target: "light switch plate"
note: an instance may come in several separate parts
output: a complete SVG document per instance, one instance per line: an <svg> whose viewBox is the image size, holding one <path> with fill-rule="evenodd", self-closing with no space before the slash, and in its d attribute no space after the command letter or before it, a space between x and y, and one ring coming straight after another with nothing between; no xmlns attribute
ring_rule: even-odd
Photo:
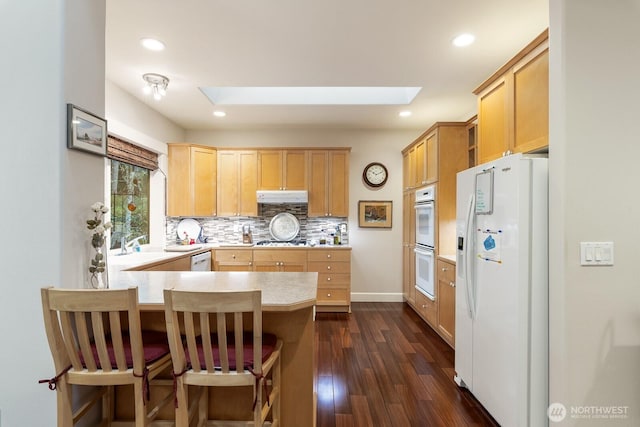
<svg viewBox="0 0 640 427"><path fill-rule="evenodd" d="M614 262L614 247L613 242L580 242L580 263L584 266L612 266Z"/></svg>

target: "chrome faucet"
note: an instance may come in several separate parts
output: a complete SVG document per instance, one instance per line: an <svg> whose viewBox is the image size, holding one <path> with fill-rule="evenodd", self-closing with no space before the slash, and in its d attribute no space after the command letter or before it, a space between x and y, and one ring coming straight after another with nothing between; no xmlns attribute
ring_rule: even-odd
<svg viewBox="0 0 640 427"><path fill-rule="evenodd" d="M121 254L127 254L128 252L128 248L132 246L139 246L140 244L139 240L142 239L146 239L147 235L142 235L135 238L127 242L126 239L128 235L121 237Z"/></svg>

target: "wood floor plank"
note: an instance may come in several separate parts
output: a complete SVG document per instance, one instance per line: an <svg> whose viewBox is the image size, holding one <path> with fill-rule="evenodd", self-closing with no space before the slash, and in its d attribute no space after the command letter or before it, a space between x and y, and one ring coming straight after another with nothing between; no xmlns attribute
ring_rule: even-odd
<svg viewBox="0 0 640 427"><path fill-rule="evenodd" d="M468 391L458 388L454 381L454 351L405 303L352 303L352 314L317 313L315 330L318 401L318 427L398 426L473 427L498 426L495 422Z"/></svg>

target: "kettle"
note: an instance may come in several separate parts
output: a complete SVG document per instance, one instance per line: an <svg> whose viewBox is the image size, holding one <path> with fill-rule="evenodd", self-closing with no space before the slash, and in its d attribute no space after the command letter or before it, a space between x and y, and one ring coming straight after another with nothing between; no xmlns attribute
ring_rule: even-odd
<svg viewBox="0 0 640 427"><path fill-rule="evenodd" d="M242 227L242 234L243 242L244 244L248 244L252 243L252 238L250 226L249 224L244 224Z"/></svg>

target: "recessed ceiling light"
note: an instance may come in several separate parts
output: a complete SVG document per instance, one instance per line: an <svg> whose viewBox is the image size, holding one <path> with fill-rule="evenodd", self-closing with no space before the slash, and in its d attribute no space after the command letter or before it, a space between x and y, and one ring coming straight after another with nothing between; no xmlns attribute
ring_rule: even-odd
<svg viewBox="0 0 640 427"><path fill-rule="evenodd" d="M141 43L144 48L155 51L161 51L165 49L165 44L162 42L156 39L150 38L144 38L140 41Z"/></svg>
<svg viewBox="0 0 640 427"><path fill-rule="evenodd" d="M455 46L460 47L468 46L468 45L472 44L475 40L475 36L471 34L467 33L465 33L455 37L452 42Z"/></svg>
<svg viewBox="0 0 640 427"><path fill-rule="evenodd" d="M401 111L400 113L399 111L399 116L402 117L407 117L411 116L412 112L410 111Z"/></svg>
<svg viewBox="0 0 640 427"><path fill-rule="evenodd" d="M213 115L217 117L225 117L226 115L227 114L223 111L214 111Z"/></svg>

